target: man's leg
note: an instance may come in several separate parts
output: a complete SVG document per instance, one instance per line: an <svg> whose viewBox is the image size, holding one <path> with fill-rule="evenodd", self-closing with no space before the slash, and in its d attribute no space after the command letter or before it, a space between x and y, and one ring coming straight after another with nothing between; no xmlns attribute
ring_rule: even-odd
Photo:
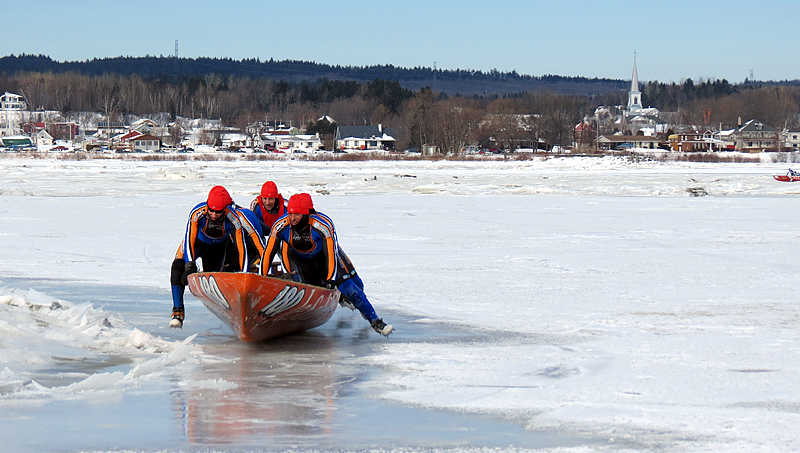
<svg viewBox="0 0 800 453"><path fill-rule="evenodd" d="M365 319L371 323L377 319L378 317L369 301L364 293L352 279L347 279L338 286L339 291L344 295L361 314Z"/></svg>
<svg viewBox="0 0 800 453"><path fill-rule="evenodd" d="M185 284L183 281L183 277L186 269L186 263L184 259L177 258L172 262L170 279L173 304L173 308L172 319L170 323L170 327L181 327L184 319L184 300Z"/></svg>
<svg viewBox="0 0 800 453"><path fill-rule="evenodd" d="M378 317L371 304L368 300L362 289L363 285L359 279L349 278L341 283L338 287L339 290L344 296L361 314L366 320L370 322L371 327L378 333L384 336L388 336L392 333L394 329L392 325L387 325L382 319ZM357 284L356 279L361 285Z"/></svg>

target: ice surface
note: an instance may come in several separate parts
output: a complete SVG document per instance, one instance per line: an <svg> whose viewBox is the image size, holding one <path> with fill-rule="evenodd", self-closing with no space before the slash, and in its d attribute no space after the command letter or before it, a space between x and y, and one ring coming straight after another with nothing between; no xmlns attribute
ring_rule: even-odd
<svg viewBox="0 0 800 453"><path fill-rule="evenodd" d="M120 318L96 308L89 303L75 304L53 298L32 289L25 291L0 287L0 334L3 340L0 358L6 366L0 375L0 388L4 389L0 398L0 406L34 395L40 401L43 397L56 398L60 395L99 391L138 385L136 381L158 373L165 368L179 364L199 354L193 351L192 336L181 342L172 342L157 338L129 326ZM88 374L81 372L59 372L54 374L48 371L65 362L90 362L96 360L103 361L105 369L128 363L137 364L128 372L113 371ZM41 378L53 381L71 382L65 385L44 386L40 384Z"/></svg>
<svg viewBox="0 0 800 453"><path fill-rule="evenodd" d="M530 430L574 433L632 450L719 451L792 451L800 449L799 339L800 309L797 305L800 185L773 181L772 173L786 173L786 164L709 164L637 162L614 158L573 158L517 162L138 162L114 160L64 162L41 159L0 159L0 278L39 278L151 288L164 294L164 308L145 304L129 309L136 319L169 310L168 271L190 210L216 183L229 187L236 202L247 206L265 180L275 180L284 196L303 191L313 193L316 207L335 219L341 243L358 268L377 312L398 329L389 339L370 338L380 346L378 354L348 356L339 360L389 371L362 385L382 400L524 420ZM102 300L75 304L28 288L0 289L0 407L38 405L61 399L110 397L173 379L182 365L220 360L189 336L169 339L146 333L121 314L105 311ZM479 342L402 341L404 329L436 330L456 325L493 339ZM243 382L221 376L200 377L196 373L171 384L190 392L235 392ZM66 361L84 363L74 371L51 372ZM711 196L693 197L686 189L701 187ZM414 326L398 324L392 316L413 318ZM590 445L562 451L592 451L600 447ZM93 370L85 364L104 362Z"/></svg>

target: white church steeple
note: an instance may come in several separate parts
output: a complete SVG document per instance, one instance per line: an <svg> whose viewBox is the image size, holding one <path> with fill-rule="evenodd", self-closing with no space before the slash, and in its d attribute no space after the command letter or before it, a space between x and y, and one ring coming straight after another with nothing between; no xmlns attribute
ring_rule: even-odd
<svg viewBox="0 0 800 453"><path fill-rule="evenodd" d="M629 92L627 111L630 114L637 114L642 111L641 97L641 93L639 90L638 75L636 63L636 55L634 52L634 60L632 78L631 84L631 88Z"/></svg>

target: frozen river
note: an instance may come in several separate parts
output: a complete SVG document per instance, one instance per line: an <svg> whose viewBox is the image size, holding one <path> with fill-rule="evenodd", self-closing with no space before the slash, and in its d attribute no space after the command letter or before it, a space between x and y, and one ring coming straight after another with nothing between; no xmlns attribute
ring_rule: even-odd
<svg viewBox="0 0 800 453"><path fill-rule="evenodd" d="M103 300L104 311L119 313L139 328L169 340L180 341L190 332L200 332L195 341L212 360L165 373L153 382L143 382L123 392L104 392L101 384L82 395L78 392L55 403L6 399L3 412L3 451L100 451L121 449L140 451L248 451L255 449L395 450L398 446L409 450L460 449L464 447L503 447L536 448L580 444L586 441L550 433L526 431L524 420L511 420L418 407L376 399L376 393L360 389L386 370L346 360L351 357L364 358L380 349L373 331L350 312L340 310L328 324L312 331L259 344L241 343L196 301L188 306L193 310L191 329L184 332L164 329L164 292L146 288L78 285L62 281L3 278L0 284L17 287L33 287L57 297L78 302ZM111 372L131 366L131 358L99 349L68 357L56 357L51 365L36 372L33 378L43 386L63 386L92 374ZM414 318L392 313L392 319L405 326L399 342L482 343L498 338L491 333L477 333L458 328L423 329L414 324Z"/></svg>
<svg viewBox="0 0 800 453"><path fill-rule="evenodd" d="M59 161L0 159L0 353L0 419L7 428L0 435L5 451L251 451L256 449L318 451L368 450L443 451L497 450L598 451L794 451L800 448L800 395L796 383L800 358L800 310L797 305L800 186L773 181L770 174L786 172L785 164L666 164L605 158L515 162L368 162L364 163ZM389 339L377 336L357 314L341 309L322 328L256 345L242 344L196 300L189 298L184 330L169 330L168 270L190 210L216 183L229 187L236 202L246 206L266 179L275 180L283 193L312 192L317 207L335 220L341 243L355 263L377 312L398 329ZM701 187L711 196L691 197L686 189Z"/></svg>

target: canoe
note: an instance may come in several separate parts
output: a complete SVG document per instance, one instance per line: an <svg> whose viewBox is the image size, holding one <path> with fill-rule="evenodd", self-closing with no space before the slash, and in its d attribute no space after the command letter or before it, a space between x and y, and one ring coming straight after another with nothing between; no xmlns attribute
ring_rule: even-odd
<svg viewBox="0 0 800 453"><path fill-rule="evenodd" d="M266 277L251 273L201 272L188 275L188 286L192 294L200 300L209 310L230 327L239 339L246 342L258 342L283 335L311 329L322 325L330 319L338 304L339 298L339 291L272 277Z"/></svg>
<svg viewBox="0 0 800 453"><path fill-rule="evenodd" d="M787 182L795 182L800 181L800 176L794 175L795 176L785 175L773 175L774 179L778 181Z"/></svg>

